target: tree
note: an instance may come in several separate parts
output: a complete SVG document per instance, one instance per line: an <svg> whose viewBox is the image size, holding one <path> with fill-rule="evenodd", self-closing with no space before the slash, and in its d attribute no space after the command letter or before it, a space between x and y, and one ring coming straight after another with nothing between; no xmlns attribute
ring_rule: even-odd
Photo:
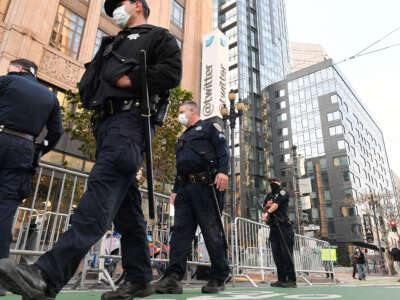
<svg viewBox="0 0 400 300"><path fill-rule="evenodd" d="M159 192L166 192L166 184L173 183L175 171L175 142L178 135L182 130L181 124L177 121L179 105L194 98L192 93L180 88L176 88L171 91L170 99L171 103L166 121L162 127L158 127L152 141L153 155L153 166L155 185L155 190ZM68 91L66 99L68 103L67 109L63 108L64 122L65 131L71 135L71 140L78 140L81 144L79 149L85 157L94 161L95 157L96 143L91 128L91 121L92 112L82 107L79 94ZM70 108L76 108L75 110Z"/></svg>

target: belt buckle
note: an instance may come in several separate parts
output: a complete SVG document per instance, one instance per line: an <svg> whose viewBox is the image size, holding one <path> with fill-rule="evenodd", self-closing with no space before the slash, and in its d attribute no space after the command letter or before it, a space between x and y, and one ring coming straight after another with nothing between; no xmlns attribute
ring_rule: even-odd
<svg viewBox="0 0 400 300"><path fill-rule="evenodd" d="M4 125L0 125L0 132L3 132L5 127Z"/></svg>
<svg viewBox="0 0 400 300"><path fill-rule="evenodd" d="M189 175L188 178L189 176L189 180L192 184L196 184L196 179L194 175Z"/></svg>
<svg viewBox="0 0 400 300"><path fill-rule="evenodd" d="M130 110L133 104L133 100L123 100L122 105L121 107L123 111L125 111Z"/></svg>

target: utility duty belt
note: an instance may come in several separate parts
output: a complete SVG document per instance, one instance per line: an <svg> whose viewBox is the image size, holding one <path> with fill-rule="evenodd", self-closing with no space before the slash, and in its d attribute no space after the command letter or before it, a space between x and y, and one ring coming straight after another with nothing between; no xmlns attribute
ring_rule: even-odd
<svg viewBox="0 0 400 300"><path fill-rule="evenodd" d="M177 178L178 185L193 184L198 184L207 185L211 183L212 181L212 177L211 179L208 172L199 172L201 173L190 174L183 176L178 175Z"/></svg>
<svg viewBox="0 0 400 300"><path fill-rule="evenodd" d="M34 136L24 133L7 128L3 125L0 125L0 134L6 134L15 136L23 138L32 142L34 142L35 138Z"/></svg>
<svg viewBox="0 0 400 300"><path fill-rule="evenodd" d="M121 112L124 112L129 111L135 108L139 108L140 106L140 101L137 99L128 99L124 100L110 99L106 99L102 105L98 108L95 111L95 115L96 114L98 118L103 119L112 116Z"/></svg>
<svg viewBox="0 0 400 300"><path fill-rule="evenodd" d="M269 215L268 222L267 222L269 226L274 227L275 227L279 224L285 225L283 224L291 225L292 223L288 217L286 216L275 214L277 213L271 213L273 214Z"/></svg>

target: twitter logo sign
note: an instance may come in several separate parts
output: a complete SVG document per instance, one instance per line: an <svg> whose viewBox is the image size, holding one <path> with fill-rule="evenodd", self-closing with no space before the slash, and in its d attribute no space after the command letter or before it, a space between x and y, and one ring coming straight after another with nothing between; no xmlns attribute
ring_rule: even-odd
<svg viewBox="0 0 400 300"><path fill-rule="evenodd" d="M214 35L212 36L208 39L206 41L206 47L207 47L211 46L215 39L215 36Z"/></svg>

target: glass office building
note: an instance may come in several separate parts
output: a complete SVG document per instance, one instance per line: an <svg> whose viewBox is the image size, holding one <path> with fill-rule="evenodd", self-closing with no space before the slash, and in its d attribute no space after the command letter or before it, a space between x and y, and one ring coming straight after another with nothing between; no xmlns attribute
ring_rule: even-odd
<svg viewBox="0 0 400 300"><path fill-rule="evenodd" d="M311 207L301 208L302 202L298 201L300 208L300 218L303 223L305 234L325 239L338 246L338 254L341 262L348 262L348 253L351 245L363 245L368 242L377 245L377 238L372 242L367 240L365 224L372 224L371 213L364 204L371 191L378 196L393 195L393 183L382 131L364 104L339 69L330 59L288 75L286 80L274 84L267 88L271 105L273 146L276 175L281 177L290 194L290 218L295 221L296 215L293 192L293 175L291 147L297 145L297 153L305 157L305 177L311 178L312 192L309 196Z"/></svg>
<svg viewBox="0 0 400 300"><path fill-rule="evenodd" d="M258 203L263 201L267 191L267 178L272 175L271 137L269 119L269 106L266 95L261 91L272 83L283 80L290 71L289 47L287 30L285 4L284 0L214 0L214 28L218 27L227 37L229 42L230 88L238 94L237 99L245 103L247 107L240 130L235 133L235 149L237 182L240 188L237 196L240 200L237 210L240 215L253 219L259 218Z"/></svg>

